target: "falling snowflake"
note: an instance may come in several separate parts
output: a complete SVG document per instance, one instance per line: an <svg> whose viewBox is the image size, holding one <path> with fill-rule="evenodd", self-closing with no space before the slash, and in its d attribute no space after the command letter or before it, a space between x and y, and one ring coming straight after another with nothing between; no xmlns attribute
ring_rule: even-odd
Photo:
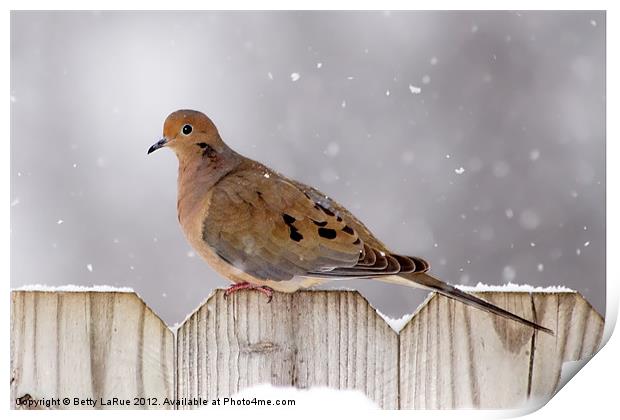
<svg viewBox="0 0 620 420"><path fill-rule="evenodd" d="M420 94L421 92L421 88L416 86L414 86L410 84L409 87L410 92L413 94Z"/></svg>
<svg viewBox="0 0 620 420"><path fill-rule="evenodd" d="M516 270L511 266L505 266L503 269L502 274L503 280L506 282L512 282L516 277Z"/></svg>
<svg viewBox="0 0 620 420"><path fill-rule="evenodd" d="M91 264L87 264L86 267L89 272L93 272L93 265Z"/></svg>
<svg viewBox="0 0 620 420"><path fill-rule="evenodd" d="M463 174L465 171L465 170L462 166L460 167L455 169L454 172L459 175Z"/></svg>
<svg viewBox="0 0 620 420"><path fill-rule="evenodd" d="M291 73L290 77L293 82L295 82L299 80L301 76L300 75L299 73L293 72L295 73Z"/></svg>
<svg viewBox="0 0 620 420"><path fill-rule="evenodd" d="M330 157L334 157L338 155L339 151L339 144L335 142L330 142L332 143L329 143L324 153L328 156Z"/></svg>

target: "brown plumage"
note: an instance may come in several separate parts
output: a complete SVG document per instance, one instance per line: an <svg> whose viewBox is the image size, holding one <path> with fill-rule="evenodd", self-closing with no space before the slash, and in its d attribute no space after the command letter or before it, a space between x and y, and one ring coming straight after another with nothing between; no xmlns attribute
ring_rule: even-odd
<svg viewBox="0 0 620 420"><path fill-rule="evenodd" d="M231 149L224 143L212 121L204 114L191 110L180 110L169 115L164 124L164 138L149 148L150 153L162 147L170 147L179 159L178 190L178 217L184 233L192 246L216 271L236 284L230 292L243 288L257 288L269 295L271 289L284 292L292 292L336 279L369 278L391 283L424 288L548 333L552 331L457 289L429 275L429 265L423 258L394 254L345 208L318 190L285 177L260 163L242 156Z"/></svg>

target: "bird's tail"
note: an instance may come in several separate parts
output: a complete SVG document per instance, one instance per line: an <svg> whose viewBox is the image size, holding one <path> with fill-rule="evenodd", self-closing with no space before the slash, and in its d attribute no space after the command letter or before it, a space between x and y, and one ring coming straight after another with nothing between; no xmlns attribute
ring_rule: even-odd
<svg viewBox="0 0 620 420"><path fill-rule="evenodd" d="M553 335L555 333L550 329L546 328L531 321L518 316L510 312L477 297L462 291L426 273L404 273L397 276L392 276L376 279L408 286L419 287L437 292L447 297L488 312L523 324L540 331Z"/></svg>

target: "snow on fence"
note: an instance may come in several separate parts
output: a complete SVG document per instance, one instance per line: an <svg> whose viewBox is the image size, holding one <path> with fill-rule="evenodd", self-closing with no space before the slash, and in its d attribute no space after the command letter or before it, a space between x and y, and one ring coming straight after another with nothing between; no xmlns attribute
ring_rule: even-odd
<svg viewBox="0 0 620 420"><path fill-rule="evenodd" d="M250 386L261 383L302 388L317 386L360 390L382 408L517 408L530 400L549 399L557 389L563 362L583 359L595 353L601 341L604 323L602 317L576 292L476 292L480 296L518 314L538 321L556 332L554 337L459 304L439 295L432 295L398 333L355 291L307 291L290 294L275 293L271 304L259 292L240 292L226 299L219 289L173 332L134 293L101 291L42 291L24 290L12 292L11 319L11 401L14 408L41 408L41 401L58 401L49 408L90 408L118 408L123 400L132 408L193 408L185 405L192 398L210 400L231 396Z"/></svg>

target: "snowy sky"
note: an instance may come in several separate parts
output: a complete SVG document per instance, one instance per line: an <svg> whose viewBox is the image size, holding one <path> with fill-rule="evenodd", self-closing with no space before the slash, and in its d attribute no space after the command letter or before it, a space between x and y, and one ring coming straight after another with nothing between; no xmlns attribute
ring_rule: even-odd
<svg viewBox="0 0 620 420"><path fill-rule="evenodd" d="M314 185L347 206L397 252L427 257L436 275L458 285L527 283L538 286L565 285L582 293L602 313L605 305L605 131L604 14L599 12L246 12L12 12L11 23L11 283L14 287L32 283L125 286L135 289L164 320L171 324L180 321L216 287L228 286L188 247L176 217L176 158L167 149L147 157L146 149L160 137L164 118L177 108L195 108L210 115L231 147L289 176ZM396 318L415 309L426 293L366 280L338 284L359 289L381 312Z"/></svg>

